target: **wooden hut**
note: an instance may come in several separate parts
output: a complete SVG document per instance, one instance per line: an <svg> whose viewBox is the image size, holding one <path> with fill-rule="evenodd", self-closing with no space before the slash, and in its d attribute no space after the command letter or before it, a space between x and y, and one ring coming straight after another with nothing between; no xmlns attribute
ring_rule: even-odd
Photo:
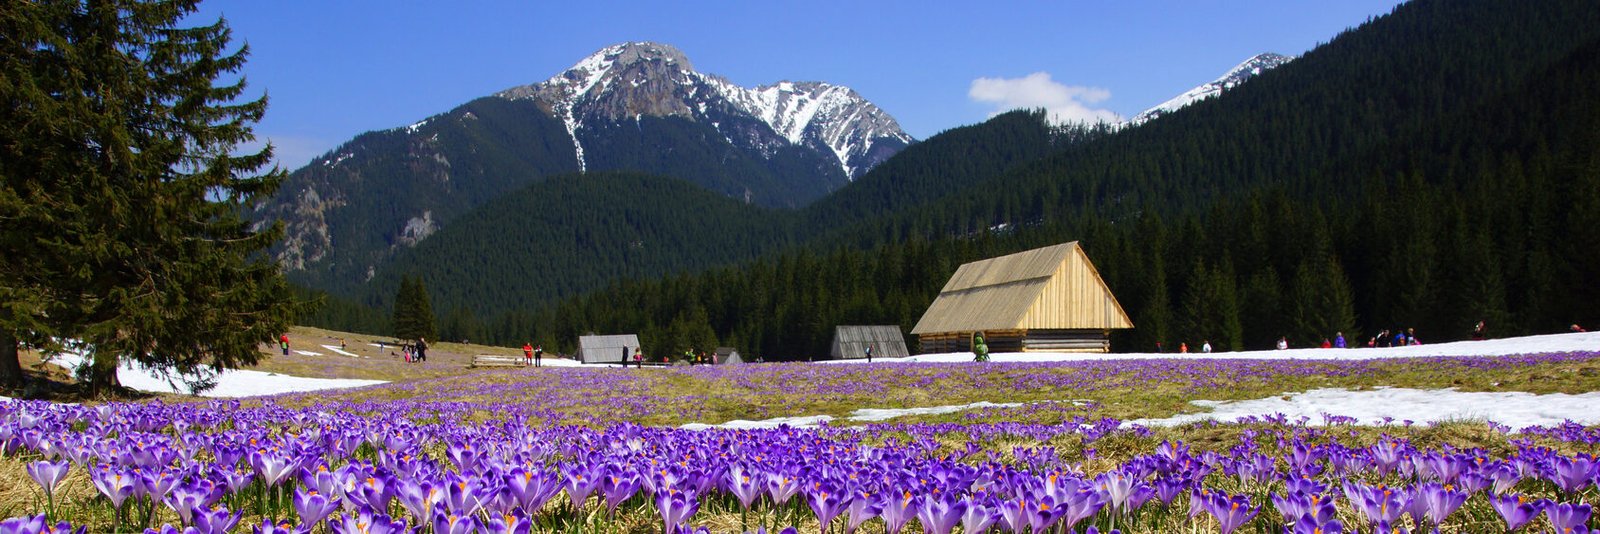
<svg viewBox="0 0 1600 534"><path fill-rule="evenodd" d="M910 355L899 325L874 325L870 326L837 326L835 335L832 340L831 359L864 359L867 346L872 346L874 358L902 358Z"/></svg>
<svg viewBox="0 0 1600 534"><path fill-rule="evenodd" d="M634 351L640 348L640 343L636 334L625 334L623 335L588 335L579 337L578 357L583 364L593 364L620 363L626 361L631 363ZM647 359L651 355L646 354Z"/></svg>
<svg viewBox="0 0 1600 534"><path fill-rule="evenodd" d="M1133 328L1133 324L1076 241L964 264L954 274L911 332L919 337L923 353L970 351L972 334L982 331L991 352L1051 351L1056 352L1108 352L1110 330Z"/></svg>

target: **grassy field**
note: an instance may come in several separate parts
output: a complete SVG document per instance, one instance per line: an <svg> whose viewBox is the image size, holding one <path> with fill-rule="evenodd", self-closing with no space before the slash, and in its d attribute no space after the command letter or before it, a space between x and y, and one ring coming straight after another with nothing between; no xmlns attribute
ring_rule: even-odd
<svg viewBox="0 0 1600 534"><path fill-rule="evenodd" d="M1322 388L1370 389L1379 387L1571 394L1600 391L1600 353L1350 361L1122 360L1043 363L822 365L799 363L633 369L558 367L469 369L473 355L519 356L517 349L442 343L431 350L428 364L408 364L372 345L378 338L310 329L291 331L292 348L323 354L282 356L267 346L259 370L299 376L389 380L381 386L225 402L169 394L134 404L48 410L63 418L54 432L13 428L0 461L0 493L0 518L43 512L51 501L66 511L55 515L102 532L115 524L183 523L169 505L113 511L85 468L73 468L49 501L23 468L43 456L25 441L82 440L140 448L161 442L208 462L223 457L210 446L246 439L245 449L296 450L340 473L365 465L393 485L442 475L491 479L518 462L558 479L590 468L618 480L721 478L730 465L743 465L768 477L799 477L816 485L781 506L773 495L748 510L717 483L698 491L697 509L682 523L718 532L739 532L747 525L798 526L804 531L845 531L845 519L819 524L819 504L804 504L831 485L894 492L919 487L920 502L935 503L947 469L998 469L1088 481L1107 492L1106 477L1137 476L1146 490L1168 481L1170 465L1155 461L1171 443L1182 444L1184 465L1210 465L1174 500L1092 514L1079 525L1133 532L1224 532L1191 498L1221 494L1249 499L1260 513L1238 532L1277 532L1294 521L1279 517L1270 500L1289 491L1284 479L1302 476L1329 484L1330 520L1341 521L1349 532L1370 530L1353 497L1339 491L1341 482L1419 488L1445 479L1428 475L1436 458L1458 458L1473 473L1533 456L1572 463L1594 458L1600 429L1569 426L1513 435L1478 420L1376 427L1276 419L1154 428L1127 427L1119 421L1204 411L1193 400L1248 400ZM531 510L515 509L536 531L661 532L665 504L638 490L611 512L597 497L577 502L557 497ZM256 481L221 503L244 514L236 532L267 519L301 517L288 503L294 487L309 488L308 480L271 487ZM679 425L820 415L837 418L818 430L672 431ZM1507 527L1481 491L1439 526L1446 532L1503 532ZM1593 484L1571 491L1527 472L1508 491L1556 502L1594 502L1600 495ZM847 420L857 410L951 406L978 402L1020 404L865 423ZM1044 489L1003 477L992 494L971 483L957 487L963 498L995 507ZM1416 463L1399 471L1368 471L1337 460L1357 450L1361 458L1402 443ZM408 513L396 500L383 510L416 526L437 521ZM464 461L474 444L511 464ZM1270 476L1253 476L1243 467L1252 458L1265 458ZM886 516L861 525L859 532L895 531ZM395 459L401 454L439 466L416 471ZM345 435L352 448L327 449L331 435ZM19 426L23 412L0 412L0 420ZM355 358L324 348L342 341ZM342 529L325 521L313 525L318 532ZM472 513L486 529L494 514ZM215 471L182 471L198 481ZM1555 525L1537 517L1526 529Z"/></svg>

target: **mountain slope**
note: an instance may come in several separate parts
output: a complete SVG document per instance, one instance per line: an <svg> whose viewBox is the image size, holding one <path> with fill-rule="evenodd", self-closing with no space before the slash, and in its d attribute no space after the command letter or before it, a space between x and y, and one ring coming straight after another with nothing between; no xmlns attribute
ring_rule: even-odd
<svg viewBox="0 0 1600 534"><path fill-rule="evenodd" d="M291 174L274 199L260 206L254 216L261 221L284 221L287 231L285 242L273 252L296 283L352 296L398 252L418 244L459 216L490 200L557 174L588 171L629 171L677 177L729 197L761 206L800 207L845 185L913 142L890 116L848 88L820 82L780 83L748 90L694 70L682 53L668 46L649 43L627 43L602 50L545 82L507 90L401 128L363 134Z"/></svg>
<svg viewBox="0 0 1600 534"><path fill-rule="evenodd" d="M1191 105L1202 100L1214 97L1243 83L1264 72L1281 66L1293 60L1293 57L1272 53L1265 53L1251 57L1230 70L1215 80L1198 86L1136 115L1124 124L1136 126Z"/></svg>
<svg viewBox="0 0 1600 534"><path fill-rule="evenodd" d="M541 83L509 89L497 94L508 99L535 99L561 119L576 142L575 155L585 170L592 155L584 146L581 130L608 123L620 123L643 116L678 117L713 126L736 146L765 152L787 145L806 147L832 156L844 177L854 179L914 140L902 131L894 119L849 88L821 82L782 82L747 90L717 76L697 72L682 52L668 45L646 42L631 42L608 47L588 56L570 69ZM737 124L753 118L755 124Z"/></svg>

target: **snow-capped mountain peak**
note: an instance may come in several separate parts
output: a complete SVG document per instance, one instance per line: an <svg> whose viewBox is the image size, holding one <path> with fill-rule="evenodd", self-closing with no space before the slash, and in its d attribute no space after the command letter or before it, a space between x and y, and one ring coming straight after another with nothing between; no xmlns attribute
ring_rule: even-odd
<svg viewBox="0 0 1600 534"><path fill-rule="evenodd" d="M846 177L852 180L914 140L900 129L896 120L849 88L822 82L783 82L752 88L741 87L715 75L697 72L681 51L669 45L647 42L630 42L602 48L561 73L538 84L513 88L498 95L507 98L533 98L542 102L565 123L575 145L580 167L585 167L579 131L593 121L620 122L646 116L683 118L724 129L729 115L747 117L764 124L771 132L724 136L731 142L746 142L767 155L781 145L808 146L831 154Z"/></svg>
<svg viewBox="0 0 1600 534"><path fill-rule="evenodd" d="M1295 57L1272 53L1263 53L1247 59L1217 79L1194 88L1163 103L1139 113L1127 122L1126 125L1138 125L1205 99L1210 98L1235 87L1251 78L1264 72L1292 61Z"/></svg>

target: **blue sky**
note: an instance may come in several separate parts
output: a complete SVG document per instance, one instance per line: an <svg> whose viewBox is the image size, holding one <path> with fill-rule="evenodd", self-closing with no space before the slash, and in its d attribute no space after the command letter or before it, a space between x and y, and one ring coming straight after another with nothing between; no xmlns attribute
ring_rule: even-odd
<svg viewBox="0 0 1600 534"><path fill-rule="evenodd" d="M1063 114L1087 117L1130 116L1215 77L1261 51L1298 55L1375 16L1390 12L1395 0L1277 1L954 2L836 1L541 2L488 0L433 2L211 0L202 5L199 21L226 16L238 42L248 42L253 53L245 71L254 95L266 91L272 103L256 134L274 140L281 163L294 168L364 131L403 126L498 90L548 79L601 47L626 41L655 41L679 47L699 71L717 74L746 87L786 80L818 80L849 86L893 115L907 132L921 140L948 128L974 123L1009 108L1047 106Z"/></svg>

